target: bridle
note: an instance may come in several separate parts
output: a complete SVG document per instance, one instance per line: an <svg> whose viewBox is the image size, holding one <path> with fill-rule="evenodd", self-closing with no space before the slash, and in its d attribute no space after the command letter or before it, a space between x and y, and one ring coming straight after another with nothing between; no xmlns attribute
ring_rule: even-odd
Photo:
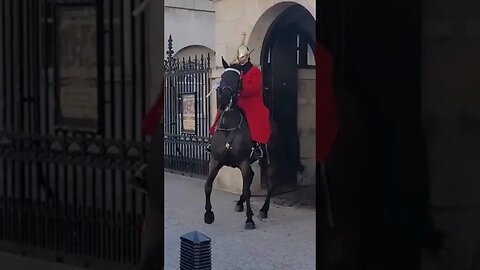
<svg viewBox="0 0 480 270"><path fill-rule="evenodd" d="M239 93L234 93L232 88L229 86L224 86L222 87L218 87L216 91L220 90L223 92L227 89L230 93L230 99L228 104L219 117L218 122L219 123L220 123L226 111L232 111L234 97L239 98L237 97L241 94ZM244 117L242 113L240 113L240 120L238 124L233 128L222 128L218 127L221 125L217 124L215 130L215 131L219 130L220 131L233 131L240 128L244 120ZM226 68L225 72L229 71L233 71L235 72L241 76L241 72L237 70L232 68ZM240 82L239 89L241 89L241 79L240 77Z"/></svg>

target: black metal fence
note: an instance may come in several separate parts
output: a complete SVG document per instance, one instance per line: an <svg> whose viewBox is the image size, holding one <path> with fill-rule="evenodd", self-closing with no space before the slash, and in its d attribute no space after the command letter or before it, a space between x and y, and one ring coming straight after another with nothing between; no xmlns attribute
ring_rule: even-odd
<svg viewBox="0 0 480 270"><path fill-rule="evenodd" d="M167 61L165 59L165 113L164 117L165 125L165 136L164 140L165 146L165 168L186 174L198 176L204 176L208 175L208 164L209 156L205 151L205 147L209 142L208 130L210 125L211 118L210 105L210 99L206 97L211 88L211 82L210 55L205 56L203 55L180 59L173 58L173 41L171 35L168 41Z"/></svg>
<svg viewBox="0 0 480 270"><path fill-rule="evenodd" d="M126 266L137 264L140 253L140 237L145 207L145 197L128 187L126 181L148 157L147 142L140 132L140 123L149 101L146 88L145 69L145 20L144 16L132 17L132 10L139 4L140 0L63 0L0 0L0 249L36 256L78 264L113 263Z"/></svg>

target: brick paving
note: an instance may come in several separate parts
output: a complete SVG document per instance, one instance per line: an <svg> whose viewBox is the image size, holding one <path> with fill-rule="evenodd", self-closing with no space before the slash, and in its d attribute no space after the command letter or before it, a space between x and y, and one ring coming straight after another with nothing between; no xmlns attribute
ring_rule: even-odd
<svg viewBox="0 0 480 270"><path fill-rule="evenodd" d="M214 270L241 270L284 269L311 270L315 269L315 210L310 207L304 207L283 201L283 205L271 204L268 220L262 221L255 217L256 229L251 231L244 230L245 212L237 213L233 211L235 203L240 196L216 190L212 191L212 205L215 216L215 222L210 225L203 223L204 207L205 200L203 186L204 180L195 179L172 174L165 174L165 270L179 269L179 239L182 234L196 230L212 238L212 265ZM264 198L252 198L252 208L256 216L262 205Z"/></svg>

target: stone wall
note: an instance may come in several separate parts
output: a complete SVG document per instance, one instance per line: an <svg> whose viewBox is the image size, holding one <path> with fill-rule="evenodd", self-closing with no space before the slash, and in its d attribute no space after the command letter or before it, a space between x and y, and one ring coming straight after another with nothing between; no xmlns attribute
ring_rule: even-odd
<svg viewBox="0 0 480 270"><path fill-rule="evenodd" d="M173 49L175 53L186 47L194 45L199 45L214 50L215 42L214 28L215 20L213 5L213 2L208 0L165 0L164 19L165 26L164 41L164 48L167 48L169 35L172 35L174 47Z"/></svg>
<svg viewBox="0 0 480 270"><path fill-rule="evenodd" d="M216 60L216 67L222 67L221 55L228 61L234 61L236 54L236 50L242 41L242 32L247 33L247 43L250 48L255 50L252 54L252 63L259 66L259 59L261 51L261 46L268 28L282 11L291 6L298 3L304 7L316 18L315 11L316 1L310 0L283 1L279 0L247 0L243 1L229 0L219 0L214 1L215 17L215 50L218 56Z"/></svg>
<svg viewBox="0 0 480 270"><path fill-rule="evenodd" d="M305 166L305 170L302 176L298 181L298 185L312 185L316 183L316 123L315 119L316 113L316 89L315 78L316 74L314 69L300 69L298 75L299 80L298 85L298 132L300 144L301 162Z"/></svg>

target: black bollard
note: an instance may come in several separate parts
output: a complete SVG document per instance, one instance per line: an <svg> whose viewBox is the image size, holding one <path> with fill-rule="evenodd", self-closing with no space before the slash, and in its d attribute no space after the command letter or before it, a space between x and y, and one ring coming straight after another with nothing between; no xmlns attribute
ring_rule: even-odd
<svg viewBox="0 0 480 270"><path fill-rule="evenodd" d="M180 270L212 270L211 255L211 239L199 232L193 231L185 234L180 237L181 242L180 249Z"/></svg>

